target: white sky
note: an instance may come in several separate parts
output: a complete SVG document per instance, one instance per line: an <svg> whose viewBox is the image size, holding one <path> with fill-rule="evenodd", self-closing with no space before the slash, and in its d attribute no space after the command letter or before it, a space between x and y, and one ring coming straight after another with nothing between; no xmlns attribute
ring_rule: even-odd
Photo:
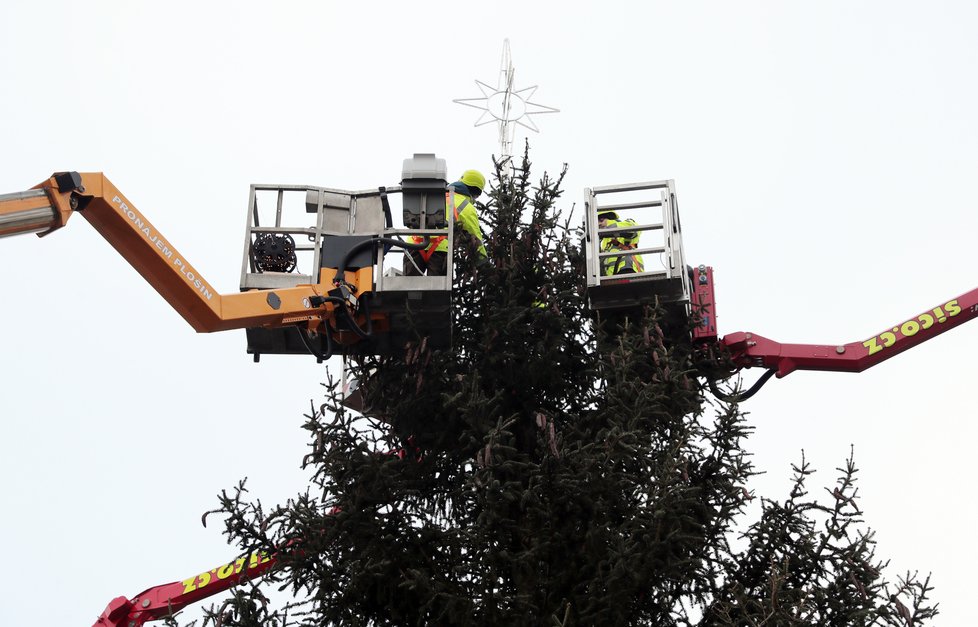
<svg viewBox="0 0 978 627"><path fill-rule="evenodd" d="M58 170L103 171L218 290L236 292L249 183L296 183L355 189L398 183L402 158L429 150L448 160L451 177L470 167L489 171L495 127L472 127L478 112L451 103L452 98L479 96L474 78L495 84L503 38L510 37L518 87L540 84L535 101L560 108L561 114L536 117L543 133L531 138L537 172L570 163L565 199L579 204L585 186L667 178L677 181L688 260L716 268L720 332L752 331L783 342L841 343L864 339L974 287L975 173L978 168L977 6L964 2L687 2L515 3L186 2L5 2L0 10L0 192L22 191ZM4 283L0 385L0 535L5 542L0 624L90 625L110 599L204 571L232 557L216 523L202 529L199 515L216 505L215 494L247 475L255 496L273 504L301 490L306 477L297 468L306 443L301 414L320 395L323 370L310 358L267 357L256 366L245 353L244 332L198 336L81 218L45 240L23 237L0 241ZM749 445L764 476L752 485L761 494L782 499L802 447L819 470L812 488L831 484L852 443L855 447L867 522L877 529L880 555L892 558L891 578L910 568L933 572L944 625L968 624L977 511L973 498L974 370L978 325L966 325L862 374L800 373L772 382L747 406L757 430Z"/></svg>

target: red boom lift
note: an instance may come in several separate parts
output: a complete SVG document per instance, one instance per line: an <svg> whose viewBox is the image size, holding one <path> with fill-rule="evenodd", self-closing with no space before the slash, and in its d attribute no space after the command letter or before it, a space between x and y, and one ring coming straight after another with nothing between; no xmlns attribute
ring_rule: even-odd
<svg viewBox="0 0 978 627"><path fill-rule="evenodd" d="M249 352L257 361L262 354L313 354L320 362L335 354L391 354L417 334L447 347L450 337L452 216L443 212L447 167L432 154L418 154L404 161L401 186L354 192L309 186L255 185L251 187L240 293L219 295L103 174L58 173L26 192L0 195L0 237L33 232L43 236L59 228L76 212L84 216L198 332L246 328ZM771 376L783 377L796 370L859 372L978 316L978 288L942 303L866 339L839 345L783 344L746 331L717 336L713 269L703 265L693 268L686 264L674 182L669 180L586 189L585 241L589 308L595 312L628 312L652 303L664 307L667 317L682 324L695 312L700 320L692 339L706 349L728 356L735 370L757 367L767 370L746 392L723 395L712 380L708 382L717 397L735 402L751 397ZM253 554L177 582L149 588L134 597L113 599L94 625L98 627L138 627L272 569L275 555ZM385 254L413 247L400 238L405 235L446 236L449 242L449 269L446 277L406 276L385 267ZM623 257L662 258L661 268L624 274L608 274L601 268ZM306 219L302 226L286 226L287 198L300 195ZM401 193L405 228L393 228L388 197ZM619 219L610 227L597 216L613 211ZM307 272L298 271L300 253L311 263ZM622 237L641 244L622 247L613 244Z"/></svg>

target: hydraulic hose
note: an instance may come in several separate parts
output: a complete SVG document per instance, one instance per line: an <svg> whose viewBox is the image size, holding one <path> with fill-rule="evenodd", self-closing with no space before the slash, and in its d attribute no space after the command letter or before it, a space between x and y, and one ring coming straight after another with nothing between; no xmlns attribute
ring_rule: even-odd
<svg viewBox="0 0 978 627"><path fill-rule="evenodd" d="M385 217L385 229L393 229L393 223L391 207L385 187L381 186L379 189L383 212ZM391 245L389 244L384 247L384 253L389 252Z"/></svg>
<svg viewBox="0 0 978 627"><path fill-rule="evenodd" d="M363 339L368 339L372 334L372 320L370 316L370 304L371 300L370 293L365 293L358 302L362 304L362 310L366 320L366 329L362 329L355 320L347 308L344 308L344 313L352 330Z"/></svg>
<svg viewBox="0 0 978 627"><path fill-rule="evenodd" d="M322 303L331 302L337 306L353 331L363 339L368 339L372 333L372 321L370 317L370 311L369 298L361 299L366 317L366 329L361 328L356 322L344 299L333 296L325 296ZM310 353L318 359L325 361L331 357L336 349L332 339L332 329L327 322L327 332L322 334L326 337L327 353L320 353L312 344L305 329L297 328L302 343Z"/></svg>
<svg viewBox="0 0 978 627"><path fill-rule="evenodd" d="M385 187L380 187L379 189L382 206L385 218L385 224L387 229L393 229L393 223L391 207Z"/></svg>
<svg viewBox="0 0 978 627"><path fill-rule="evenodd" d="M395 246L411 250L424 250L430 243L430 236L425 236L423 241L418 243L410 243L396 238L380 237L367 240L353 246L347 253L337 268L335 284L339 285L343 280L348 265L355 255L361 251L372 246L376 247L382 245ZM332 302L340 306L344 316L351 330L363 339L369 339L373 332L370 314L370 298L365 295L359 300L363 305L363 311L366 321L366 329L362 328L356 321L345 300L335 296L325 297L325 302Z"/></svg>
<svg viewBox="0 0 978 627"><path fill-rule="evenodd" d="M319 353L316 347L314 347L311 340L308 336L307 330L297 327L297 331L301 341L307 350L320 361L325 361L332 357L334 351L334 347L330 331L320 335L325 335L327 349L325 353Z"/></svg>
<svg viewBox="0 0 978 627"><path fill-rule="evenodd" d="M383 244L387 244L411 250L422 250L428 246L430 242L430 236L425 236L424 241L414 244L395 238L382 237L370 239L359 243L352 247L344 257L337 270L336 275L340 281L345 275L346 269L349 263L357 253L366 248Z"/></svg>
<svg viewBox="0 0 978 627"><path fill-rule="evenodd" d="M767 370L750 388L745 391L738 394L725 394L720 391L715 380L709 379L708 384L711 391L719 400L726 402L734 402L738 403L749 399L760 390L763 385L778 371L773 368Z"/></svg>

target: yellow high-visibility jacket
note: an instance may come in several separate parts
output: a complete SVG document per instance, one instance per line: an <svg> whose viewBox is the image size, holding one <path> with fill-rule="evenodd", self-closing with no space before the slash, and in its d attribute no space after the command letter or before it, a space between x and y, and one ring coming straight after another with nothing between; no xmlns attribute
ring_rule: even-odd
<svg viewBox="0 0 978 627"><path fill-rule="evenodd" d="M446 222L454 211L455 219L463 228L469 234L477 241L479 254L484 257L488 256L484 244L484 240L477 213L472 200L468 195L456 190L451 185L446 193ZM429 245L425 250L421 251L422 256L427 260L433 252L447 252L448 244L446 236L431 237ZM412 236L408 239L413 243L423 242L424 238L420 236Z"/></svg>
<svg viewBox="0 0 978 627"><path fill-rule="evenodd" d="M620 256L613 256L602 258L601 263L602 274L606 276L631 272L638 273L644 272L644 263L641 255L630 255L624 254ZM626 251L638 248L640 232L624 231L612 235L608 237L602 237L600 241L600 252ZM636 221L632 219L606 219L604 228L619 228L636 225Z"/></svg>

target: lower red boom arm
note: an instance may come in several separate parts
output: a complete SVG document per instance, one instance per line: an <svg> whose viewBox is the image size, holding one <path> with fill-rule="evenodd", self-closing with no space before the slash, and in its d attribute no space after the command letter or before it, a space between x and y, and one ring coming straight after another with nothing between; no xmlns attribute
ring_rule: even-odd
<svg viewBox="0 0 978 627"><path fill-rule="evenodd" d="M170 615L197 601L224 591L236 585L246 578L255 578L270 569L275 564L274 556L261 552L216 567L185 580L151 587L132 598L118 597L111 601L92 627L139 627L148 621L160 619Z"/></svg>

